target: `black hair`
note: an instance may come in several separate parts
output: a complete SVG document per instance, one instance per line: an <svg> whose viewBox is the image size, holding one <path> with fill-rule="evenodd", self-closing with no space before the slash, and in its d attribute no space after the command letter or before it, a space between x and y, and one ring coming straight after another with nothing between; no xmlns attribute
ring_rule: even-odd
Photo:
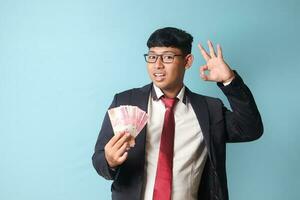
<svg viewBox="0 0 300 200"><path fill-rule="evenodd" d="M152 33L149 38L147 42L147 45L149 49L152 47L172 47L180 49L183 54L186 55L191 53L191 51L193 39L192 35L183 30L177 28L171 27L167 27L156 30Z"/></svg>

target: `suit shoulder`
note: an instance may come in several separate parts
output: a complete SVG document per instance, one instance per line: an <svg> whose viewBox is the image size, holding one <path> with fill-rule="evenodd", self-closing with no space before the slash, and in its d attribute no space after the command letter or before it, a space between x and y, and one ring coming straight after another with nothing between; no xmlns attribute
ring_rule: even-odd
<svg viewBox="0 0 300 200"><path fill-rule="evenodd" d="M206 101L211 104L211 103L216 104L223 104L221 99L215 97L205 96Z"/></svg>
<svg viewBox="0 0 300 200"><path fill-rule="evenodd" d="M206 111L207 109L211 122L216 122L223 118L223 103L219 98L203 95L197 94L193 97L195 97L198 99L195 101L194 99L194 106L199 106L199 107L195 109ZM197 101L197 103L195 102Z"/></svg>
<svg viewBox="0 0 300 200"><path fill-rule="evenodd" d="M137 105L144 104L147 100L149 96L152 86L153 85L149 84L142 87L136 88L134 88L120 92L116 94L115 93L114 100L115 106L124 105Z"/></svg>
<svg viewBox="0 0 300 200"><path fill-rule="evenodd" d="M194 93L195 96L197 96L197 98L201 98L205 100L208 105L215 104L223 104L221 99L217 98L218 97L213 97L200 94Z"/></svg>
<svg viewBox="0 0 300 200"><path fill-rule="evenodd" d="M152 84L149 84L141 87L133 88L123 91L116 93L116 96L120 97L124 97L137 94L142 93L144 93L150 91L151 85Z"/></svg>

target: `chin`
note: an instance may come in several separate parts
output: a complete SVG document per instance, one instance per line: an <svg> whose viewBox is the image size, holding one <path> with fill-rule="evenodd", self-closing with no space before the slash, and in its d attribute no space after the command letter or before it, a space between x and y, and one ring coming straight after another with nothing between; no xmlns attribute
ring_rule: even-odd
<svg viewBox="0 0 300 200"><path fill-rule="evenodd" d="M156 86L162 90L168 90L170 87L168 84L161 82L153 82Z"/></svg>
<svg viewBox="0 0 300 200"><path fill-rule="evenodd" d="M161 83L153 81L153 85L154 83L158 88L163 89L164 87L165 86Z"/></svg>

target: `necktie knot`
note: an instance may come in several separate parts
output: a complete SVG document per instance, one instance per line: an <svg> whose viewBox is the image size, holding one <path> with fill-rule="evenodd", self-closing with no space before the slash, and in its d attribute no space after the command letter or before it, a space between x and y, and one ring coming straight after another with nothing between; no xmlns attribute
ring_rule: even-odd
<svg viewBox="0 0 300 200"><path fill-rule="evenodd" d="M172 110L175 105L177 101L177 98L168 98L163 96L161 99L163 102L166 108L168 108Z"/></svg>

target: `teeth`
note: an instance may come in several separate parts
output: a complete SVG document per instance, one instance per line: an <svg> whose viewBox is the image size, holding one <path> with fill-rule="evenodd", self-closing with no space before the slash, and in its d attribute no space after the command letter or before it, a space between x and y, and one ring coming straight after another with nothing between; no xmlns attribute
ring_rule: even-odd
<svg viewBox="0 0 300 200"><path fill-rule="evenodd" d="M160 73L156 73L153 75L158 76L162 76L164 75Z"/></svg>

